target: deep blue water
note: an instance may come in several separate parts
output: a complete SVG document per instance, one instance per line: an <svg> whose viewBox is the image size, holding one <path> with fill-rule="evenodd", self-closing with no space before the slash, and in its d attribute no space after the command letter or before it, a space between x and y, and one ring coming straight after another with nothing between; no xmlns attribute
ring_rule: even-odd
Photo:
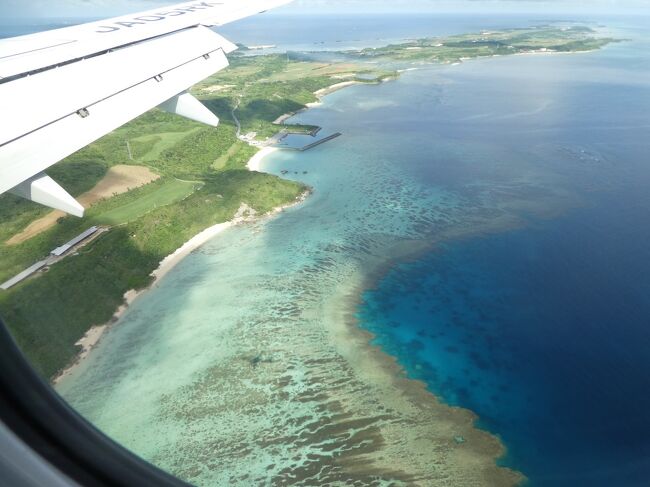
<svg viewBox="0 0 650 487"><path fill-rule="evenodd" d="M576 207L545 218L528 216L518 227L488 235L446 240L413 261L397 265L366 294L358 312L361 325L376 335L375 343L397 358L410 377L421 379L446 402L476 411L480 426L500 436L509 450L502 463L525 472L533 486L650 486L650 147L647 142L650 94L646 80L650 64L640 45L612 47L597 55L572 58L570 70L541 69L545 61L533 60L519 87L513 82L519 75L494 66L504 76L503 87L491 83L499 74L482 71L455 79L430 125L434 136L464 144L490 140L512 155L517 151L532 164L564 175L560 184L583 200ZM486 168L465 166L462 156L454 160L435 153L414 168L423 180L452 187ZM554 117L541 117L531 112L514 124L506 121L507 105L521 95L542 97L542 93L561 103ZM572 144L575 157L572 163L558 160L548 151L542 158L534 146L541 143ZM535 81L526 79L534 69L540 69ZM462 102L453 98L454 91L464 95ZM488 97L503 108L489 107Z"/></svg>
<svg viewBox="0 0 650 487"><path fill-rule="evenodd" d="M596 208L575 211L569 216L507 233L451 243L411 263L398 266L372 291L366 293L360 319L377 336L376 343L392 354L396 354L411 376L424 380L447 402L479 413L481 426L500 435L510 450L503 463L519 468L533 480L533 485L646 485L650 476L650 294L649 204L645 196L637 203L612 198Z"/></svg>

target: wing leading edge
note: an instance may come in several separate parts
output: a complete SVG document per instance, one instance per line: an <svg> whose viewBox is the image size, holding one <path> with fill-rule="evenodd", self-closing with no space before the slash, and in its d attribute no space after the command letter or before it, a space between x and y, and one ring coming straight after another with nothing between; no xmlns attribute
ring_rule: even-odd
<svg viewBox="0 0 650 487"><path fill-rule="evenodd" d="M287 3L291 0L223 0L219 2L190 2L175 6L37 34L0 41L0 194L7 191L78 216L83 216L83 207L43 171L50 166L150 109L156 107L214 126L218 125L218 118L185 90L229 65L225 55L236 49L235 45L207 27L221 25Z"/></svg>

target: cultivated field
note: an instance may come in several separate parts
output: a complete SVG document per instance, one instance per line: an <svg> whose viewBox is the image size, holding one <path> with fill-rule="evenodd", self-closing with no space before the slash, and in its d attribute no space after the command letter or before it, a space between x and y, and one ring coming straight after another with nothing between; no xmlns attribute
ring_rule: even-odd
<svg viewBox="0 0 650 487"><path fill-rule="evenodd" d="M118 195L158 179L160 176L152 172L149 168L142 166L118 165L110 168L106 174L97 185L77 198L77 199L86 209L103 199ZM25 229L7 240L6 245L17 245L39 234L55 225L58 219L65 217L65 212L55 210L29 224Z"/></svg>

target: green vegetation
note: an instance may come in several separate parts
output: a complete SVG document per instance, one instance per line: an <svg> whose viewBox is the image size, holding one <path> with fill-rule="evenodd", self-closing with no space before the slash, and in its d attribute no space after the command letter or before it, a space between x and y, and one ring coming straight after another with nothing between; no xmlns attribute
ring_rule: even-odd
<svg viewBox="0 0 650 487"><path fill-rule="evenodd" d="M74 343L93 325L108 322L127 290L147 286L159 262L198 232L214 224L230 220L243 202L261 214L293 200L306 189L303 185L265 174L248 171L244 166L257 149L238 139L233 111L241 123L241 134L255 132L257 140L271 137L280 130L273 122L283 114L295 112L318 99L313 92L344 81L374 83L396 76L395 65L406 62L454 62L465 58L541 50L572 51L595 49L613 40L596 38L590 28L540 27L425 40L343 54L352 61L333 63L309 60L309 55L296 56L270 55L231 58L231 67L197 85L192 91L222 120L217 130L154 109L50 168L47 172L75 196L92 188L116 164L146 165L162 176L159 180L94 204L83 219L64 217L53 227L14 247L3 243L51 210L8 194L0 195L0 281L4 281L47 255L50 251L94 224L108 226L112 229L42 273L0 294L0 312L20 345L42 376L51 377L78 353ZM314 126L284 126L294 131L310 132Z"/></svg>
<svg viewBox="0 0 650 487"><path fill-rule="evenodd" d="M536 52L573 52L593 50L615 41L610 38L600 38L595 36L596 32L588 27L580 26L565 27L549 26L540 26L531 28L508 30L465 35L457 35L448 37L419 39L411 42L374 49L363 49L357 53L363 58L371 58L375 60L388 60L453 63L465 59L489 56Z"/></svg>
<svg viewBox="0 0 650 487"><path fill-rule="evenodd" d="M0 308L15 338L39 371L47 378L67 364L77 351L74 344L91 325L107 322L121 302L123 294L130 289L144 287L150 283L150 274L161 260L198 232L211 225L231 219L243 200L260 213L268 212L273 208L294 199L303 189L300 185L282 180L273 176L241 170L230 170L216 174L205 180L203 187L179 202L152 210L126 225L114 228L81 250L77 256L71 256L52 266L48 272L0 294ZM87 227L87 222L74 230Z"/></svg>
<svg viewBox="0 0 650 487"><path fill-rule="evenodd" d="M185 132L173 132L145 135L131 139L130 143L133 154L139 159L144 162L154 162L161 157L163 151L170 149L188 135L201 129L200 126Z"/></svg>
<svg viewBox="0 0 650 487"><path fill-rule="evenodd" d="M373 82L365 78L369 75L375 78L375 82L385 77L395 75L394 71L388 71L362 63L329 63L298 59L287 60L287 56L274 54L262 56L233 57L229 68L206 80L195 87L193 92L205 100L210 108L218 112L230 112L236 107L236 116L240 120L242 134L255 132L258 139L265 139L277 133L279 127L272 123L282 115L299 111L308 103L318 101L314 92L342 81L356 80L363 82ZM308 132L316 128L311 126L287 126L293 131Z"/></svg>

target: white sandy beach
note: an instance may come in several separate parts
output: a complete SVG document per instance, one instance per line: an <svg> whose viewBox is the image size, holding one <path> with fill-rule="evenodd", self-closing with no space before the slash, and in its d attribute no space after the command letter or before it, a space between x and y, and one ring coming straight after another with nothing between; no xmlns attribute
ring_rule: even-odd
<svg viewBox="0 0 650 487"><path fill-rule="evenodd" d="M335 92L346 87L358 84L364 84L360 81L350 80L352 81L344 81L316 91L314 93L319 99L322 97Z"/></svg>
<svg viewBox="0 0 650 487"><path fill-rule="evenodd" d="M261 172L260 167L261 169L261 163L264 158L270 154L278 150L277 148L273 147L264 147L258 152L249 160L247 164L247 168L251 171Z"/></svg>
<svg viewBox="0 0 650 487"><path fill-rule="evenodd" d="M78 340L75 345L80 346L81 350L75 359L73 364L60 372L52 381L53 385L59 382L65 377L70 374L81 361L85 359L98 342L108 326L108 324L93 326L85 333L83 337Z"/></svg>

